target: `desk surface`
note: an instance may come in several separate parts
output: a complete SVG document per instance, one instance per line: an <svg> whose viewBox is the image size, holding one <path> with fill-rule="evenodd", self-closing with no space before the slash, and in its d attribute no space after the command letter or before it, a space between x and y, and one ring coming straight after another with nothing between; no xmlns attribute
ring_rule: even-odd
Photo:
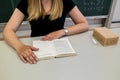
<svg viewBox="0 0 120 80"><path fill-rule="evenodd" d="M69 57L63 58L52 59L48 60L44 60L40 61L36 64L30 65L32 64L25 64L20 60L15 51L15 50L8 46L4 41L0 41L0 80L120 80L120 39L119 41L117 45L116 45L105 47L98 43L97 45L93 44L92 40L92 31L87 32L76 35L68 37L73 47L78 54L78 56ZM32 40L39 39L41 38L25 38L20 40L26 44L32 45ZM111 30L116 33L120 36L120 28L116 28Z"/></svg>

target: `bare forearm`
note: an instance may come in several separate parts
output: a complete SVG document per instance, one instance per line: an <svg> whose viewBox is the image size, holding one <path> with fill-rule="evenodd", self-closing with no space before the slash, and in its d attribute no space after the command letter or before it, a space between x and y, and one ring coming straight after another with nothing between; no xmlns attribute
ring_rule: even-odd
<svg viewBox="0 0 120 80"><path fill-rule="evenodd" d="M6 42L12 47L16 50L19 50L17 49L23 45L22 41L21 43L20 41L16 35L14 31L5 29L3 32L3 36Z"/></svg>
<svg viewBox="0 0 120 80"><path fill-rule="evenodd" d="M88 24L86 23L82 23L78 24L71 26L67 28L68 30L68 34L66 35L71 35L83 32L88 31L89 27L88 29Z"/></svg>

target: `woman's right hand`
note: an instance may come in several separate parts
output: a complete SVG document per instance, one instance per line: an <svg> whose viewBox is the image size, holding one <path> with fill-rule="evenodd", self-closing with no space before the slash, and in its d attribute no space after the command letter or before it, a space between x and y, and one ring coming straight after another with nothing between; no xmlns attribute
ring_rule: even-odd
<svg viewBox="0 0 120 80"><path fill-rule="evenodd" d="M36 48L31 46L26 45L22 45L18 50L16 50L18 54L18 55L23 62L25 63L29 62L31 64L35 64L38 60L37 56L32 52L34 51L38 51L39 49L40 48Z"/></svg>

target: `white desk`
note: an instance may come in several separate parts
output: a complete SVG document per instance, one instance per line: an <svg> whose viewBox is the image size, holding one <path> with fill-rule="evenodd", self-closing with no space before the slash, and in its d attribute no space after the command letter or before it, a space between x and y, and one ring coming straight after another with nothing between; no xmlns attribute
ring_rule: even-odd
<svg viewBox="0 0 120 80"><path fill-rule="evenodd" d="M97 45L93 44L92 39L91 41L92 36L92 32L87 32L78 35L70 36L69 37L70 40L77 53L79 53L78 56L62 58L53 59L40 61L36 64L30 65L32 64L24 64L18 57L15 51L10 47L3 41L0 41L0 80L120 80L120 39L117 45L106 47L104 47L98 43ZM38 38L23 38L25 39L20 39L26 44L32 45L32 40L36 39L40 39ZM118 29L114 29L112 30L120 36L120 28Z"/></svg>

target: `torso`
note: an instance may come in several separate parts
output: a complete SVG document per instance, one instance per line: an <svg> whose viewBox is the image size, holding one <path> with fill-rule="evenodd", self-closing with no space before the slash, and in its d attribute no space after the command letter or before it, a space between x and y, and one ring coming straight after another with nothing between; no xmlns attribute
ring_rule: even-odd
<svg viewBox="0 0 120 80"><path fill-rule="evenodd" d="M46 18L42 19L41 16L38 20L34 20L30 21L31 29L32 33L31 31L31 37L42 36L43 36L51 32L58 30L63 29L66 16L68 13L75 5L72 1L73 0L63 0L63 12L61 17L56 19L57 20L54 20L50 21L49 18L49 14L44 17ZM27 10L27 6L26 3L27 5L27 0L22 0L21 3L16 7L20 10L22 10L20 11L24 13L23 14L28 16ZM24 8L23 6L24 4ZM48 10L49 12L49 9Z"/></svg>

